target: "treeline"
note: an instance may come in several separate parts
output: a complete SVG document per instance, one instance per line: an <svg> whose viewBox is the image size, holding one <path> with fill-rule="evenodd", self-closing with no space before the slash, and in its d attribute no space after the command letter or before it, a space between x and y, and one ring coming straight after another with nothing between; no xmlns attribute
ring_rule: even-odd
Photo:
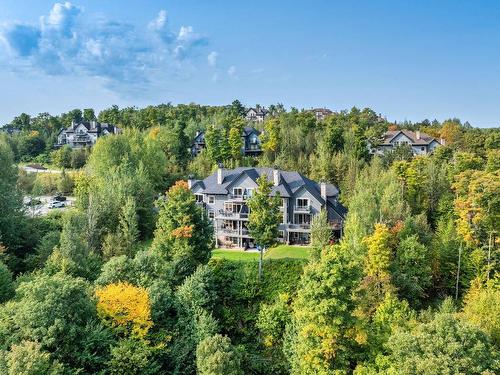
<svg viewBox="0 0 500 375"><path fill-rule="evenodd" d="M226 107L160 106L141 110L112 108L98 114L101 121L114 122L125 129L123 134L101 138L93 148L83 169L72 175L75 209L36 218L25 215L21 197L31 182L17 168L12 136L0 135L0 373L13 374L98 374L339 374L425 374L448 373L493 374L499 372L500 308L498 233L500 218L500 133L498 129L475 129L456 120L408 125L447 141L431 156L413 157L403 148L381 157L368 154L366 143L376 141L384 130L397 128L369 109L340 112L318 122L310 112L273 108L272 117L260 125L264 152L258 159L244 159L238 151L238 133L244 125L241 103ZM229 166L260 165L300 171L309 177L338 184L349 211L342 242L331 247L324 237L326 223L320 218L314 222L314 248L309 262L289 259L266 261L263 281L258 281L257 264L211 259L213 230L182 178L192 173L204 177L219 161ZM187 151L191 137L198 128L207 130L207 149L194 159ZM148 113L152 121L137 120ZM115 119L100 118L103 112Z"/></svg>

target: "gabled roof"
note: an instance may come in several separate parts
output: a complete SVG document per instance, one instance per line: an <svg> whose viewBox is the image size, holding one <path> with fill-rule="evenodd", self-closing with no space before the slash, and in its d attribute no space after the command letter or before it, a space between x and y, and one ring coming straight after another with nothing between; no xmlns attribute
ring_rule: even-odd
<svg viewBox="0 0 500 375"><path fill-rule="evenodd" d="M258 115L265 115L269 112L265 107L261 107L255 108L251 107L247 109L246 114L252 110Z"/></svg>
<svg viewBox="0 0 500 375"><path fill-rule="evenodd" d="M217 180L218 171L214 173L203 180L197 180L192 182L192 188L199 185L203 187L202 193L206 194L223 195L230 193L232 185L243 175L246 175L256 183L259 177L265 175L269 182L274 182L274 169L263 167L259 168L245 167L240 167L231 170L225 169L221 169L222 177L222 183L218 185ZM323 205L325 202L321 195L321 188L319 184L297 172L278 170L279 178L279 182L277 186L273 185L271 194L274 195L279 192L281 196L286 198L295 196L301 189L305 189ZM326 194L328 202L336 202L340 190L334 185L330 184L326 184ZM341 207L337 209L342 212L347 210L338 202L333 206L340 205Z"/></svg>
<svg viewBox="0 0 500 375"><path fill-rule="evenodd" d="M247 137L254 133L255 134L258 136L262 133L257 129L253 127L246 126L245 128L244 126L242 133L242 137ZM205 131L200 131L195 137L192 142L191 145L194 145L205 133Z"/></svg>
<svg viewBox="0 0 500 375"><path fill-rule="evenodd" d="M107 130L110 133L118 133L122 130L112 124L106 123L100 123L96 121L90 121L92 122L85 121L80 122L73 122L69 127L65 129L60 129L65 131L67 133L73 133L75 129L81 126L85 127L89 133L96 133L100 134L103 130ZM60 131L58 134L62 133Z"/></svg>
<svg viewBox="0 0 500 375"><path fill-rule="evenodd" d="M255 135L260 135L261 133L261 132L253 127L251 127L245 126L243 130L243 136L247 137L253 133L257 134Z"/></svg>
<svg viewBox="0 0 500 375"><path fill-rule="evenodd" d="M435 138L423 132L419 132L419 138L417 135L418 132L414 132L409 130L402 129L404 130L399 130L389 131L385 132L383 136L382 145L390 145L393 140L399 135L402 134L407 137L411 141L412 145L427 145L435 141L439 143Z"/></svg>

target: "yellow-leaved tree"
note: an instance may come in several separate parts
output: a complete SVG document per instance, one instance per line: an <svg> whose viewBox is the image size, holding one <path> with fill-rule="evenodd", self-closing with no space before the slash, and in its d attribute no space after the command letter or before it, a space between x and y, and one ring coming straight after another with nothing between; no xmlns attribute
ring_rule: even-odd
<svg viewBox="0 0 500 375"><path fill-rule="evenodd" d="M123 335L139 338L144 338L153 324L151 317L151 307L149 295L146 289L138 287L126 282L117 282L100 288L95 292L98 299L97 310L99 317Z"/></svg>

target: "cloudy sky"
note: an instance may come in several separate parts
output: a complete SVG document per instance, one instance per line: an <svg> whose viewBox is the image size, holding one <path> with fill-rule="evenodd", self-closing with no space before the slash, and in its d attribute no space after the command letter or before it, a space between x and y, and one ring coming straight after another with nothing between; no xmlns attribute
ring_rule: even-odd
<svg viewBox="0 0 500 375"><path fill-rule="evenodd" d="M69 2L37 0L0 0L0 125L22 112L33 114L46 111L56 114L75 108L93 107L98 110L113 104L141 106L166 102L181 103L226 104L237 98L247 104L267 104L279 102L301 108L325 106L335 110L368 106L396 121L457 117L476 126L500 126L500 1L472 1L359 1L234 1L76 0Z"/></svg>

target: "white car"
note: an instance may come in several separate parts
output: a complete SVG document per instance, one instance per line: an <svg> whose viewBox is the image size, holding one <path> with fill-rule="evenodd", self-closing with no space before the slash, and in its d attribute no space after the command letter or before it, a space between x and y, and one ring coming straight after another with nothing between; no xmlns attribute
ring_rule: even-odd
<svg viewBox="0 0 500 375"><path fill-rule="evenodd" d="M61 208L65 207L65 206L64 202L54 201L53 201L49 203L48 208L51 209L57 208Z"/></svg>

